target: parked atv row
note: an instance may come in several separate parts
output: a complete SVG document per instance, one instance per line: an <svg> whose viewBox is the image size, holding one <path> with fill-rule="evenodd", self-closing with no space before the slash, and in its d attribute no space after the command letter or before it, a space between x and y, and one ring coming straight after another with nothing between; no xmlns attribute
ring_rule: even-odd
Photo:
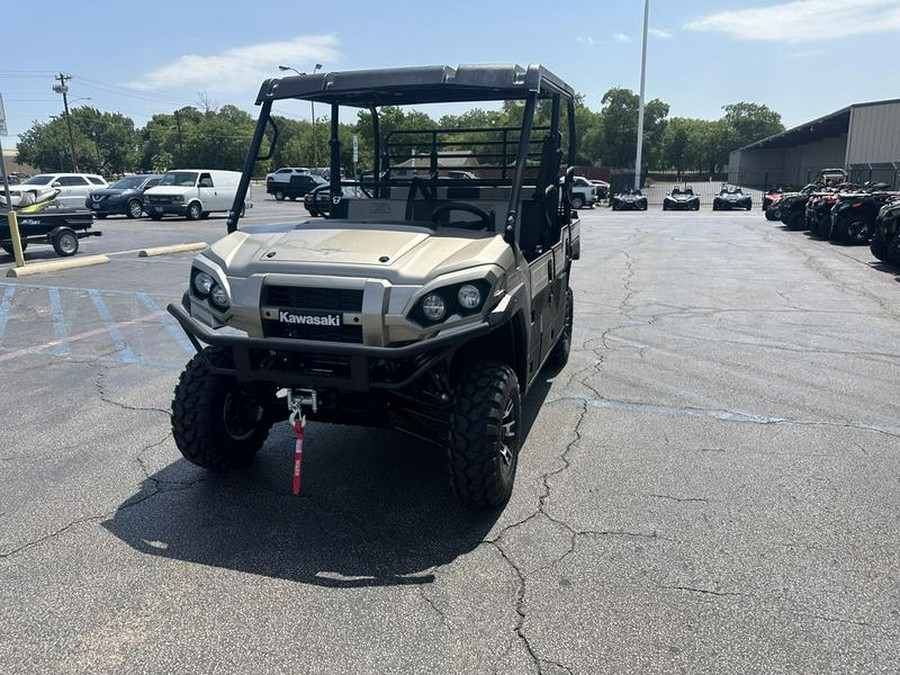
<svg viewBox="0 0 900 675"><path fill-rule="evenodd" d="M888 186L882 183L868 183L862 186L848 184L826 187L782 198L779 208L782 222L790 230L809 230L811 235L818 238L854 245L864 245L869 243L875 231L876 220L882 206L900 200L900 193L887 190Z"/></svg>

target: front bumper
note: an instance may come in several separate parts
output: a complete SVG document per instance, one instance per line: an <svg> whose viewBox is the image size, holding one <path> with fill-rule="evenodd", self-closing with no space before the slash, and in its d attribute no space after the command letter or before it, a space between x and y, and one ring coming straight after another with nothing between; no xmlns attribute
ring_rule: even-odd
<svg viewBox="0 0 900 675"><path fill-rule="evenodd" d="M173 214L183 216L187 215L188 208L187 204L166 204L144 203L144 212L150 215L164 215Z"/></svg>
<svg viewBox="0 0 900 675"><path fill-rule="evenodd" d="M196 320L181 304L168 304L167 310L179 323L197 350L202 352L203 344L232 349L235 369L221 369L210 364L212 371L234 376L243 381L272 383L283 387L324 388L347 392L363 392L375 389L402 389L445 360L455 351L471 340L486 334L509 321L513 306L512 298L507 296L479 322L448 329L429 339L394 347L285 338L255 337L215 330Z"/></svg>

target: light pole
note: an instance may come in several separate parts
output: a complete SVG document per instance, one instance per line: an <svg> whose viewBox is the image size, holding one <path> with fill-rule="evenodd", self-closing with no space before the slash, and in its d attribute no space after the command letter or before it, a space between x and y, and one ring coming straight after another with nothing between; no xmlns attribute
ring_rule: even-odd
<svg viewBox="0 0 900 675"><path fill-rule="evenodd" d="M316 123L314 109L314 101L310 99L311 113L312 134L313 140L313 149L315 168L318 168L319 161L318 159L317 142ZM291 66L279 65L278 68L282 71L291 71L299 75L306 75ZM321 63L316 63L312 74L314 74L323 67Z"/></svg>
<svg viewBox="0 0 900 675"><path fill-rule="evenodd" d="M639 191L641 184L641 173L642 153L645 106L645 83L649 9L649 0L644 0L642 55L640 83L639 111L638 122L636 156L635 168L634 189Z"/></svg>

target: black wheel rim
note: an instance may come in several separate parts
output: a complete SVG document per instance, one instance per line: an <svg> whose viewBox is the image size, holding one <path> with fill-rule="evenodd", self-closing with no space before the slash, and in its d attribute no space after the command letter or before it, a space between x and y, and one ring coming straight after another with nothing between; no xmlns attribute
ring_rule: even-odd
<svg viewBox="0 0 900 675"><path fill-rule="evenodd" d="M263 408L257 403L255 399L244 391L236 387L231 387L227 393L223 405L223 425L228 436L237 441L247 440L255 433L263 416Z"/></svg>

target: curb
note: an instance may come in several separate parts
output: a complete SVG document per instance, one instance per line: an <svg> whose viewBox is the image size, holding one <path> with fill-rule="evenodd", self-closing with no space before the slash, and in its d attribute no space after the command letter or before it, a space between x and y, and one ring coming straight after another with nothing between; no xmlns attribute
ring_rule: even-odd
<svg viewBox="0 0 900 675"><path fill-rule="evenodd" d="M22 267L14 267L7 270L6 277L20 277L33 275L43 273L107 263L109 262L109 258L103 255L81 257L64 260L29 264Z"/></svg>
<svg viewBox="0 0 900 675"><path fill-rule="evenodd" d="M164 246L139 250L138 257L149 257L163 254L185 252L205 249L209 245L204 242L196 242L192 243Z"/></svg>

